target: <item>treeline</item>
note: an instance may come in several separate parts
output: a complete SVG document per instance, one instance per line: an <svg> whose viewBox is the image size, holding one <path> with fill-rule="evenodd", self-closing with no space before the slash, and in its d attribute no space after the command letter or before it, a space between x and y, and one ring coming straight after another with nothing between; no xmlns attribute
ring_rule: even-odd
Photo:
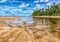
<svg viewBox="0 0 60 42"><path fill-rule="evenodd" d="M44 9L44 8L39 10L35 10L32 15L33 16L59 16L60 14L60 2L59 4L55 4L54 2L54 4L46 9Z"/></svg>

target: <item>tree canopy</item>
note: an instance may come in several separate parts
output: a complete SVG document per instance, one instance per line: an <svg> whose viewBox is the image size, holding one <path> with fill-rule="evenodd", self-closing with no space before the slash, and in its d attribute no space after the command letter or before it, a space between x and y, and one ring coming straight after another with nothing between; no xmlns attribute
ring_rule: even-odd
<svg viewBox="0 0 60 42"><path fill-rule="evenodd" d="M33 16L59 16L60 14L60 2L59 4L55 4L54 2L54 4L46 9L42 8L44 9L34 10L34 11L32 15Z"/></svg>

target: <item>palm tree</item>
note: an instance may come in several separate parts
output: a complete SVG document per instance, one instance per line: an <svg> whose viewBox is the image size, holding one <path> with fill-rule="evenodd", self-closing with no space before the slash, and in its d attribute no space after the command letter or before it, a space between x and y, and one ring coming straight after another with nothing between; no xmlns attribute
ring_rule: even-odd
<svg viewBox="0 0 60 42"><path fill-rule="evenodd" d="M37 10L33 12L33 16L44 16L45 14L45 16L49 15L49 16L53 15L57 15L55 16L60 15L60 4L56 5L58 4L52 3L54 4L50 7L47 7L49 8L44 10L44 8L43 8L39 10Z"/></svg>

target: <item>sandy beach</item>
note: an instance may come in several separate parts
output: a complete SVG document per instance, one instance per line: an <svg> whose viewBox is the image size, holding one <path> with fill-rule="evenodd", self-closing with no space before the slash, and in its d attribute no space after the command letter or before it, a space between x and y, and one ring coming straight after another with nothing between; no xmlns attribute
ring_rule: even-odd
<svg viewBox="0 0 60 42"><path fill-rule="evenodd" d="M56 33L55 32L52 32L53 30L50 29L46 29L41 31L36 29L17 28L17 27L0 27L0 42L60 42L60 37L58 37L60 35L59 32L56 31ZM51 32L52 32L52 33Z"/></svg>
<svg viewBox="0 0 60 42"><path fill-rule="evenodd" d="M6 19L8 21L12 21L21 17L0 17L0 26L6 26Z"/></svg>
<svg viewBox="0 0 60 42"><path fill-rule="evenodd" d="M16 27L12 27L6 26L5 22L3 21L8 20L15 20L17 17L12 18L14 17L0 17L0 25L1 23L0 28L0 42L60 42L60 31L57 29L49 28L41 30L37 28L33 27L34 28L26 28Z"/></svg>

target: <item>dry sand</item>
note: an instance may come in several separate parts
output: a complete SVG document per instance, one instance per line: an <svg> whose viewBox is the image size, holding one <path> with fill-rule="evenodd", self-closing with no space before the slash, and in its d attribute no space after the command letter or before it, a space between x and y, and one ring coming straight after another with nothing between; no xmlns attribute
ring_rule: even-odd
<svg viewBox="0 0 60 42"><path fill-rule="evenodd" d="M11 27L0 27L0 42L60 42L60 37L57 36L60 35L58 32L54 33L52 32L51 34L51 29L46 29L42 31L43 30L31 29L23 28Z"/></svg>

